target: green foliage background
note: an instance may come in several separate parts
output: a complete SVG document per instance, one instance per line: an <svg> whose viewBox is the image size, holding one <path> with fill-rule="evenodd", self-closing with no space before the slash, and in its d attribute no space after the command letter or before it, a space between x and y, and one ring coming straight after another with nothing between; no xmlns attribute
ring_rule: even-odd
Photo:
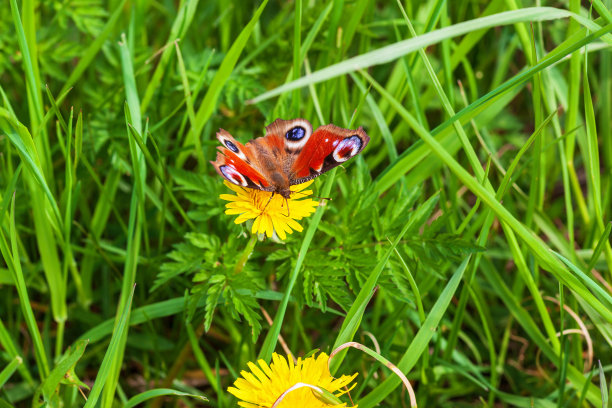
<svg viewBox="0 0 612 408"><path fill-rule="evenodd" d="M237 401L225 391L249 362L280 352L279 333L296 356L317 349L327 352L352 339L375 349L405 372L415 389L419 406L488 406L553 407L608 406L612 335L612 250L610 246L612 186L612 2L492 0L378 2L365 0L271 2L87 0L7 0L0 5L0 249L4 262L0 270L0 406L235 406ZM223 127L243 142L262 135L264 126L278 118L307 118L315 125L364 126L372 141L359 157L315 180L315 195L332 198L284 242L253 239L247 226L234 224L218 196L228 191L208 161L214 159L217 129ZM368 355L352 349L333 360L334 374L360 372L351 398L361 407L410 405L398 379Z"/></svg>

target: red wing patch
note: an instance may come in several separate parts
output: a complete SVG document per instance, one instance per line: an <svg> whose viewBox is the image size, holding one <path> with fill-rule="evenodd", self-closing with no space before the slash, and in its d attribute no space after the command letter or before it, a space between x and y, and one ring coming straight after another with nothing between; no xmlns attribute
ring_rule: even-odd
<svg viewBox="0 0 612 408"><path fill-rule="evenodd" d="M217 155L216 161L212 162L218 173L229 181L235 184L241 185L242 183L237 182L239 178L233 177L230 180L228 169L224 172L221 166L225 165L229 167L239 174L247 177L254 183L264 188L271 186L266 180L264 176L233 152L228 149L223 147L219 147L220 152ZM235 172L231 172L232 176Z"/></svg>
<svg viewBox="0 0 612 408"><path fill-rule="evenodd" d="M355 130L344 129L333 125L320 126L315 132L314 132L293 164L292 171L296 179L309 178L312 174L312 170L317 175L329 170L356 155L368 144L369 138L362 128Z"/></svg>

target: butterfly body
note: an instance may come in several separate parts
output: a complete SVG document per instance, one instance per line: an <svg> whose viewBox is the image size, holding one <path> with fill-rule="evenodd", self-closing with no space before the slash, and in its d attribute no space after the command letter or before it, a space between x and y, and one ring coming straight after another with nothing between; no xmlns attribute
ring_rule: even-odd
<svg viewBox="0 0 612 408"><path fill-rule="evenodd" d="M333 125L321 126L313 132L311 123L304 119L284 120L278 119L266 127L266 135L249 141L244 145L234 139L229 133L222 129L216 135L221 144L215 161L211 162L219 174L231 183L244 187L273 192L287 198L291 195L290 186L303 183L316 177L358 154L369 143L369 138L362 127L356 130L343 129Z"/></svg>

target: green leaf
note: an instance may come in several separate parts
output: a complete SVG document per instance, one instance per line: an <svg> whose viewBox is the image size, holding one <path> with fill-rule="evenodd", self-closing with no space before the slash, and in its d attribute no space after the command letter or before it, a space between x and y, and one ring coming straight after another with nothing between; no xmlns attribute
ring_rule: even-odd
<svg viewBox="0 0 612 408"><path fill-rule="evenodd" d="M438 202L439 196L436 194L428 199L413 215L404 226L393 242L390 248L387 249L384 255L378 262L376 266L369 276L367 281L362 287L353 305L345 318L334 343L333 348L334 349L347 342L351 341L360 326L363 315L368 304L374 293L374 289L376 285L384 267L401 239L410 229L420 224L422 220L428 216ZM346 352L341 352L333 361L330 365L330 372L335 373L342 362Z"/></svg>
<svg viewBox="0 0 612 408"><path fill-rule="evenodd" d="M75 365L81 358L84 352L88 342L86 341L77 341L75 346L69 349L42 383L34 398L34 402L38 403L41 393L46 404L51 404L52 399L56 396L59 391L58 387L60 383L63 383L69 373L73 372ZM77 379L75 382L82 386L89 388Z"/></svg>

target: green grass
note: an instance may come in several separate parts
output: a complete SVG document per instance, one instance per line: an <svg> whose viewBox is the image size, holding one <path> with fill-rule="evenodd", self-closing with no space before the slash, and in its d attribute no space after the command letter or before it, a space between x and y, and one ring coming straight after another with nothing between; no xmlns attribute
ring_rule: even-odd
<svg viewBox="0 0 612 408"><path fill-rule="evenodd" d="M0 239L0 406L191 406L234 407L237 400L226 391L249 362L283 352L283 341L296 356L318 349L326 352L353 340L371 348L374 338L382 358L354 349L340 351L330 368L335 375L360 372L350 397L363 408L410 406L402 381L383 365L393 363L410 379L419 407L609 407L612 372L612 0L542 2L509 0L376 2L365 0L324 2L112 1L9 0L0 6ZM218 195L229 192L209 162L216 154L215 132L222 127L243 142L262 135L263 127L277 118L299 118L351 128L363 126L372 141L357 158L315 180L315 196L331 197L284 242L256 239L244 224L236 225Z"/></svg>

